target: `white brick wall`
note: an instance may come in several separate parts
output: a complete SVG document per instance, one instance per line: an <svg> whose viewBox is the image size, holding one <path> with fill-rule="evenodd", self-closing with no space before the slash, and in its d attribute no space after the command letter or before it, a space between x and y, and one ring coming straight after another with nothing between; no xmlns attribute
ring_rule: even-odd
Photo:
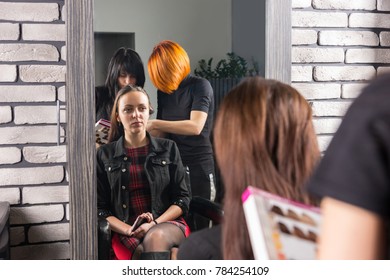
<svg viewBox="0 0 390 280"><path fill-rule="evenodd" d="M390 2L387 0L378 0L377 3L378 1L377 5L377 9L380 11L390 11Z"/></svg>
<svg viewBox="0 0 390 280"><path fill-rule="evenodd" d="M19 148L15 147L3 147L5 148L0 148L0 164L12 164L20 162L22 157L21 151ZM0 190L1 192L1 188Z"/></svg>
<svg viewBox="0 0 390 280"><path fill-rule="evenodd" d="M29 146L31 147L27 147L23 148L23 155L26 161L32 163L51 163L66 162L66 150L65 146L42 146L44 147L36 146Z"/></svg>
<svg viewBox="0 0 390 280"><path fill-rule="evenodd" d="M381 73L390 71L390 13L390 0L356 0L352 1L338 0L292 0L292 85L297 88L312 105L315 127L321 151L325 152L327 147L350 105L372 78Z"/></svg>
<svg viewBox="0 0 390 280"><path fill-rule="evenodd" d="M61 24L23 24L22 27L23 40L46 41L65 41L66 39L66 30L65 25Z"/></svg>
<svg viewBox="0 0 390 280"><path fill-rule="evenodd" d="M48 166L44 167L40 167L18 168L4 168L0 169L0 186L17 185L39 184L54 183L58 183L63 181L64 175L64 168L61 166Z"/></svg>
<svg viewBox="0 0 390 280"><path fill-rule="evenodd" d="M20 124L53 124L57 123L57 106L14 106L14 123L19 125ZM65 110L60 110L59 114L60 116L60 122L63 123L66 121Z"/></svg>
<svg viewBox="0 0 390 280"><path fill-rule="evenodd" d="M340 10L374 10L376 7L376 0L355 0L351 1L335 0L314 0L312 1L312 5L315 9Z"/></svg>
<svg viewBox="0 0 390 280"><path fill-rule="evenodd" d="M54 205L45 205L31 206L15 207L11 209L10 217L10 221L11 225L18 224L16 225L25 224L33 224L49 222L57 222L61 221L64 217L64 209L63 205L58 204Z"/></svg>
<svg viewBox="0 0 390 280"><path fill-rule="evenodd" d="M12 114L11 107L9 106L0 106L0 123L8 123L12 121Z"/></svg>
<svg viewBox="0 0 390 280"><path fill-rule="evenodd" d="M58 61L59 57L59 53L56 47L52 45L44 44L0 44L0 61L13 61L11 62L18 61Z"/></svg>
<svg viewBox="0 0 390 280"><path fill-rule="evenodd" d="M348 23L348 14L341 12L334 13L336 12L319 12L299 11L295 11L292 15L292 26L295 27L347 27Z"/></svg>
<svg viewBox="0 0 390 280"><path fill-rule="evenodd" d="M53 82L65 82L66 66L60 65L23 65L19 67L20 75L20 79L24 82L42 83Z"/></svg>
<svg viewBox="0 0 390 280"><path fill-rule="evenodd" d="M19 38L20 33L19 30L19 24L11 23L0 23L0 40L18 40Z"/></svg>
<svg viewBox="0 0 390 280"><path fill-rule="evenodd" d="M56 100L60 100L60 136L65 136L65 93L66 27L64 20L64 0L30 1L0 2L0 201L9 201L11 205L10 229L11 249L11 259L66 259L70 257L69 238L69 189L66 176L66 145L57 145L58 134ZM64 143L64 139L60 138L60 143Z"/></svg>
<svg viewBox="0 0 390 280"><path fill-rule="evenodd" d="M371 79L375 76L376 72L374 66L315 66L313 74L314 80L319 81L366 81Z"/></svg>
<svg viewBox="0 0 390 280"><path fill-rule="evenodd" d="M338 46L355 46L353 45L362 46L379 46L379 39L377 34L371 31L319 31L319 45Z"/></svg>
<svg viewBox="0 0 390 280"><path fill-rule="evenodd" d="M14 102L53 102L53 105L56 98L56 90L55 86L47 85L25 85L21 86L17 85L3 85L5 86L0 85L0 100L3 102L13 103ZM0 69L1 71L1 64Z"/></svg>
<svg viewBox="0 0 390 280"><path fill-rule="evenodd" d="M49 224L43 225L31 226L28 233L28 239L30 243L38 243L43 242L58 241L69 240L69 223L59 223L55 224Z"/></svg>
<svg viewBox="0 0 390 280"><path fill-rule="evenodd" d="M50 203L54 203L69 202L69 186L50 186L36 187L30 186L32 187L24 187L22 193L22 204L35 204ZM46 195L42 196L42 194L43 193Z"/></svg>
<svg viewBox="0 0 390 280"><path fill-rule="evenodd" d="M58 4L52 3L14 3L0 2L0 20L11 21L18 21L22 22L26 21L41 22L51 22L59 19L59 9Z"/></svg>
<svg viewBox="0 0 390 280"><path fill-rule="evenodd" d="M362 28L382 28L389 29L390 27L390 14L378 14L358 13L354 13L350 15L349 20L349 27Z"/></svg>
<svg viewBox="0 0 390 280"><path fill-rule="evenodd" d="M0 82L15 82L17 77L17 67L13 65L0 65Z"/></svg>
<svg viewBox="0 0 390 280"><path fill-rule="evenodd" d="M0 127L0 144L18 144L41 143L57 143L57 126L14 126L12 127ZM63 128L61 128L61 135L64 135ZM63 139L60 140L63 142Z"/></svg>
<svg viewBox="0 0 390 280"><path fill-rule="evenodd" d="M20 260L40 260L63 259L70 259L70 247L68 242L57 242L55 243L50 243L37 245L19 246L11 248L11 255L13 259Z"/></svg>
<svg viewBox="0 0 390 280"><path fill-rule="evenodd" d="M8 201L11 205L15 204L19 204L21 200L20 197L20 189L15 187L7 188L3 188L0 188L0 197L2 201Z"/></svg>

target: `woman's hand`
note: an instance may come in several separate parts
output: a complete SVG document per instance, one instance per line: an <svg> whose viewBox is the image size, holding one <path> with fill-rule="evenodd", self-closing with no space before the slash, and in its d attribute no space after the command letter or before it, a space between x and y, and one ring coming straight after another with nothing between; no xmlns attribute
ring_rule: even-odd
<svg viewBox="0 0 390 280"><path fill-rule="evenodd" d="M145 219L146 219L148 223L154 220L152 213L148 212L144 213L143 213L138 216Z"/></svg>
<svg viewBox="0 0 390 280"><path fill-rule="evenodd" d="M140 226L134 231L130 234L130 236L135 237L139 239L143 238L149 230L149 229L155 225L155 224L152 220L151 222L145 223L144 223Z"/></svg>

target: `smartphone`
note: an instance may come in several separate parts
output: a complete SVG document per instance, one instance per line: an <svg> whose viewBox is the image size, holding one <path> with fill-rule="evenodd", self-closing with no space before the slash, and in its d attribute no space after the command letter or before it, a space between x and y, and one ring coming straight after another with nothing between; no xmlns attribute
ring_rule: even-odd
<svg viewBox="0 0 390 280"><path fill-rule="evenodd" d="M139 215L133 224L132 227L131 232L135 231L139 226L148 221L147 220L146 218L143 218L140 216Z"/></svg>

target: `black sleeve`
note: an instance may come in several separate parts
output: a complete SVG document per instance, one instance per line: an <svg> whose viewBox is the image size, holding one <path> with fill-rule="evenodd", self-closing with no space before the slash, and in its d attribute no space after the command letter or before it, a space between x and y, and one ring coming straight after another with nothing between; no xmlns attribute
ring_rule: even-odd
<svg viewBox="0 0 390 280"><path fill-rule="evenodd" d="M207 228L202 230L191 233L188 238L187 237L179 247L178 256L179 260L223 260L221 245L221 227L222 226L218 225L211 228Z"/></svg>
<svg viewBox="0 0 390 280"><path fill-rule="evenodd" d="M162 109L161 100L161 99L160 95L162 94L158 89L157 94L157 112L156 119L160 119L162 118L162 114L161 109L162 111L161 107Z"/></svg>
<svg viewBox="0 0 390 280"><path fill-rule="evenodd" d="M209 109L212 103L213 97L213 90L208 80L204 79L199 79L194 85L193 101L192 105L191 110L201 111L206 113L208 114L209 113Z"/></svg>
<svg viewBox="0 0 390 280"><path fill-rule="evenodd" d="M389 161L390 155L390 123L389 104L388 100L390 96L383 99L378 88L368 87L351 106L344 118L343 122L335 135L317 169L310 181L308 187L310 192L319 197L328 196L363 208L383 216L390 216L390 187L389 183L390 169Z"/></svg>
<svg viewBox="0 0 390 280"><path fill-rule="evenodd" d="M170 153L172 160L172 164L170 168L171 188L171 194L172 204L179 206L183 212L183 216L187 215L189 209L189 205L191 197L188 184L189 180L186 180L186 176L187 176L185 168L182 162L180 154L176 144L172 141L171 151Z"/></svg>

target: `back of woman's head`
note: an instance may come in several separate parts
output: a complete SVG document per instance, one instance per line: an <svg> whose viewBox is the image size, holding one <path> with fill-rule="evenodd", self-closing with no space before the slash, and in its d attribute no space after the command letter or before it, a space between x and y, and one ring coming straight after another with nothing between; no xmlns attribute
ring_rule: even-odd
<svg viewBox="0 0 390 280"><path fill-rule="evenodd" d="M235 230L230 221L245 221L240 198L243 191L249 184L278 195L303 202L310 203L309 199L303 190L303 186L311 174L319 158L319 151L316 137L312 123L312 113L310 105L295 89L288 85L274 80L269 80L258 77L252 77L245 80L233 89L229 93L224 99L218 113L214 130L214 138L216 157L223 179L225 187L225 196L224 201L226 218L224 233L234 231L240 236L243 244L230 244L224 251L225 258L253 258L246 229L243 224L243 230Z"/></svg>
<svg viewBox="0 0 390 280"><path fill-rule="evenodd" d="M135 76L136 80L136 86L144 87L145 81L145 75L143 63L138 53L131 49L122 47L117 50L111 59L109 63L108 70L108 74L106 79L105 86L109 88L110 93L113 97L119 91L118 78L121 72L124 72Z"/></svg>
<svg viewBox="0 0 390 280"><path fill-rule="evenodd" d="M180 45L172 41L166 40L157 44L154 48L148 62L148 70L150 78L155 87L166 93L171 93L176 90L181 82L190 72L190 61L187 53Z"/></svg>

